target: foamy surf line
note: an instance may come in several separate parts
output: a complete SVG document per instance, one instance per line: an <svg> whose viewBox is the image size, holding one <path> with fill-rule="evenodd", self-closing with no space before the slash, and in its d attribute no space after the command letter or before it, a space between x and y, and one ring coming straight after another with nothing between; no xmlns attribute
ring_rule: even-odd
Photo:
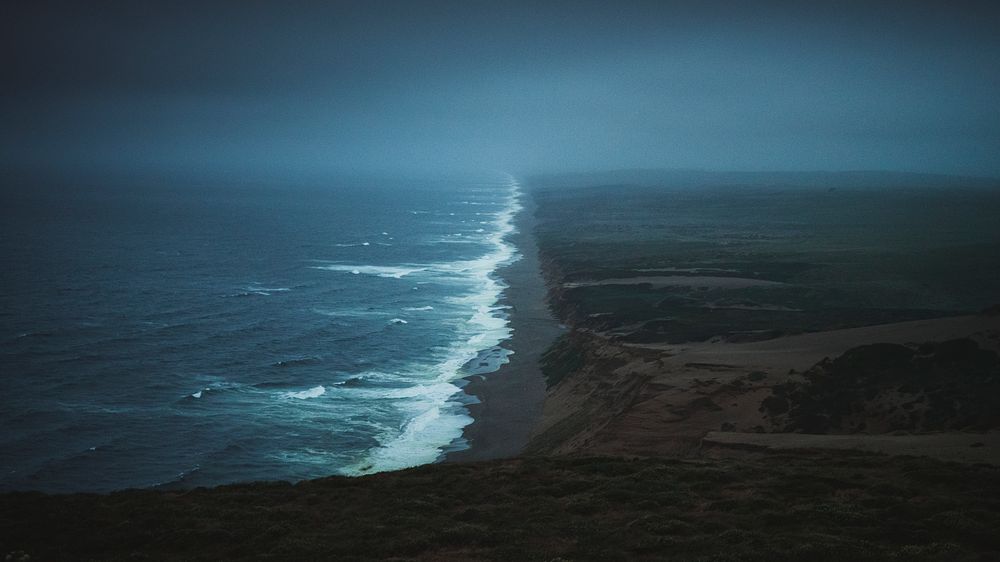
<svg viewBox="0 0 1000 562"><path fill-rule="evenodd" d="M461 442L464 427L473 421L461 399L460 388L456 383L463 376L462 367L509 338L512 333L501 298L506 285L497 278L497 270L519 259L516 247L506 239L517 230L513 222L520 209L520 185L514 177L508 175L506 185L508 192L504 209L497 214L486 240L491 249L480 258L437 265L429 269L461 276L468 280L471 290L464 295L449 299L451 303L467 308L468 314L464 332L451 346L444 359L428 367L433 379L400 392L399 408L406 411L406 421L397 429L385 431L379 438L380 446L369 451L356 463L341 470L346 475L359 475L405 468L435 462L441 457L445 449Z"/></svg>

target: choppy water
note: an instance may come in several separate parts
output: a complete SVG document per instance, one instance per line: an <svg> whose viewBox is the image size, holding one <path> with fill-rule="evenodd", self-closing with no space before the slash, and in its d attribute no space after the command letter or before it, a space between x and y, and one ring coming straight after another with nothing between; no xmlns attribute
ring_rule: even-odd
<svg viewBox="0 0 1000 562"><path fill-rule="evenodd" d="M107 490L129 487L206 485L254 479L299 479L332 474L357 474L432 462L448 449L462 446L461 430L469 422L456 381L470 372L496 369L509 353L498 345L510 335L504 311L498 304L503 285L493 272L516 258L516 249L505 240L519 206L517 181L501 177L469 180L336 180L299 185L234 186L217 184L121 183L114 185L17 185L5 197L0 244L4 265L0 319L0 489Z"/></svg>

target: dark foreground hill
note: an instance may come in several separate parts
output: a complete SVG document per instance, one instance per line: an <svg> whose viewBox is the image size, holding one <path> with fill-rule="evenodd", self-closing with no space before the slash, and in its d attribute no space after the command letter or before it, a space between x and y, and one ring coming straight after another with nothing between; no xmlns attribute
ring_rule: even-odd
<svg viewBox="0 0 1000 562"><path fill-rule="evenodd" d="M35 493L7 494L0 501L0 550L14 561L26 554L32 560L310 560L428 559L449 560L831 560L1000 560L1000 468L953 464L913 457L886 457L860 453L803 451L738 459L693 460L604 458L534 458L473 464L443 464L359 478L329 478L296 484L257 483L181 492L127 491L106 495L47 496Z"/></svg>

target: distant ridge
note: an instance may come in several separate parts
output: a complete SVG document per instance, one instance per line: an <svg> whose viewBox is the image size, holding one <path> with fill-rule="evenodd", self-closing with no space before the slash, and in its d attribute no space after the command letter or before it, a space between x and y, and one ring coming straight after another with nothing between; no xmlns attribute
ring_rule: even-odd
<svg viewBox="0 0 1000 562"><path fill-rule="evenodd" d="M615 170L560 174L538 174L529 177L529 184L540 187L570 187L620 185L675 187L727 186L784 187L796 186L814 188L915 187L988 188L1000 188L1000 178L912 172L870 171L791 171L757 172L726 171L721 172L691 169L621 169Z"/></svg>

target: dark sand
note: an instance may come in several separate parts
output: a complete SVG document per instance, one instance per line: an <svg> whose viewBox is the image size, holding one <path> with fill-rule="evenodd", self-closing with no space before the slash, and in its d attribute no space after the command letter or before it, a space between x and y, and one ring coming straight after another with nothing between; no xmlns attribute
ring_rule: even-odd
<svg viewBox="0 0 1000 562"><path fill-rule="evenodd" d="M540 271L534 228L535 205L530 195L526 192L522 199L523 209L515 220L518 230L511 238L518 248L522 258L498 272L508 286L504 293L504 303L510 306L510 320L513 336L502 346L515 352L509 356L510 361L495 372L483 376L475 375L467 378L470 382L463 389L466 393L477 397L480 403L468 406L474 422L465 428L463 434L471 448L449 453L445 461L486 460L516 456L524 448L540 419L547 389L539 364L540 357L562 330L548 308L546 298L547 289Z"/></svg>

